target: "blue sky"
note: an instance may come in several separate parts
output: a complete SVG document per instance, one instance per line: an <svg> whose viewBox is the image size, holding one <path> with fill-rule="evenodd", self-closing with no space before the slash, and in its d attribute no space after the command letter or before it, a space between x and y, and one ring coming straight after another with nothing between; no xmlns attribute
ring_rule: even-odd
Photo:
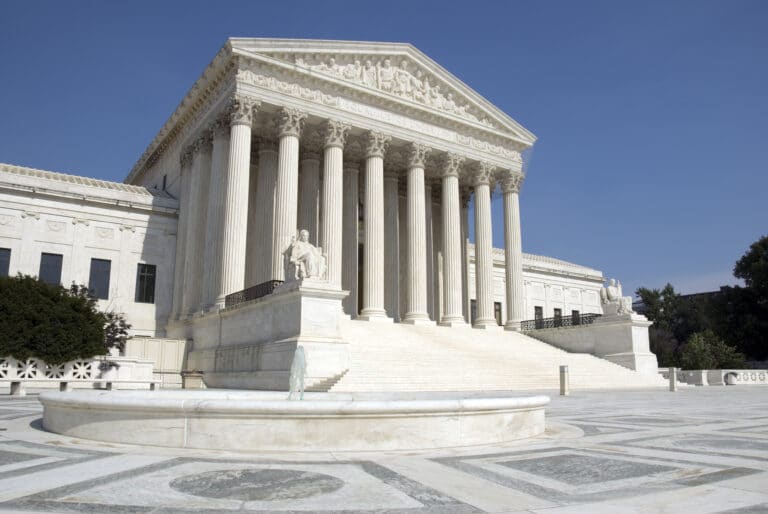
<svg viewBox="0 0 768 514"><path fill-rule="evenodd" d="M3 1L0 5L0 161L121 181L227 37L285 37L411 42L538 136L521 197L523 250L592 266L622 280L626 294L640 286L660 287L668 281L684 292L711 290L732 282L731 267L753 242L768 231L768 1L554 1L442 2L420 1L162 2ZM494 245L503 246L501 201L494 199Z"/></svg>

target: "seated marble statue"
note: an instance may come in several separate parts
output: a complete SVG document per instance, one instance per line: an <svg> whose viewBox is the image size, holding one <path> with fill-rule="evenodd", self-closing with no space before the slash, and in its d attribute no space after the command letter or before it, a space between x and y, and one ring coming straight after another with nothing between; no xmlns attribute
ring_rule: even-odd
<svg viewBox="0 0 768 514"><path fill-rule="evenodd" d="M299 393L299 399L303 401L304 391L304 380L307 366L305 353L303 346L297 346L291 366L290 370L289 385L289 391L288 400L292 400L295 393Z"/></svg>
<svg viewBox="0 0 768 514"><path fill-rule="evenodd" d="M608 286L602 287L600 295L603 309L605 315L611 315L630 314L634 313L632 306L632 297L628 296L622 296L622 284L615 279L610 279Z"/></svg>
<svg viewBox="0 0 768 514"><path fill-rule="evenodd" d="M324 279L326 271L326 262L325 257L322 253L321 248L316 247L309 242L309 231L304 229L300 231L298 239L294 239L290 246L286 251L286 269L285 271L286 281L297 280L307 278Z"/></svg>

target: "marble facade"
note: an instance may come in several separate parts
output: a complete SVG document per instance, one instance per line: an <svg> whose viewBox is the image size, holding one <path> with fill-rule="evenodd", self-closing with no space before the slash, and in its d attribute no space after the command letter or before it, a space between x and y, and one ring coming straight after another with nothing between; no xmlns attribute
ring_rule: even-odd
<svg viewBox="0 0 768 514"><path fill-rule="evenodd" d="M123 184L61 178L70 176L6 165L0 169L0 248L11 248L10 272L36 273L40 251L68 244L66 263L92 254L90 240L73 234L60 241L38 230L21 232L26 212L42 189L21 193L14 186L27 180L49 184L51 211L42 214L46 224L60 203L75 221L79 195L116 198L113 206L102 201L87 218L134 228L131 248L158 255L158 295L151 309L132 301L132 269L144 254L116 254L121 284L110 296L109 306L125 312L137 335L187 342L185 366L237 378L220 386L278 387L273 376L283 380L298 343L309 351L308 376L317 382L334 378L344 371L346 349L339 326L342 319L518 332L522 321L539 315L602 313L599 294L604 280L599 271L546 257L522 253L519 196L524 180L522 152L533 146L536 137L417 49L407 44L271 39L231 38L224 45L137 162ZM286 287L241 307L227 306L227 296L286 280L286 251L304 229L308 243L320 249L325 266L322 280ZM503 224L504 249L492 248L493 223ZM494 221L491 215L491 196L501 195L504 216ZM83 273L63 269L61 283L86 282ZM475 245L468 244L470 206L473 210ZM133 315L148 317L137 324Z"/></svg>

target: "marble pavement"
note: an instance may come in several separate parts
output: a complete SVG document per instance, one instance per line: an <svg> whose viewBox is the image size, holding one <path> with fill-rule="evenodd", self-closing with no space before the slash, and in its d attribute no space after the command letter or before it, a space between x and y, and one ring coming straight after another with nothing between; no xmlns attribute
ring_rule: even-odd
<svg viewBox="0 0 768 514"><path fill-rule="evenodd" d="M34 397L15 399L0 395L0 512L174 513L179 512L359 512L364 511L413 513L527 512L548 513L682 512L768 512L768 398L760 388L741 387L685 388L676 394L663 391L573 392L569 398L554 396L548 412L548 428L545 436L502 446L405 453L269 453L251 454L103 444L41 432L39 423L41 408Z"/></svg>

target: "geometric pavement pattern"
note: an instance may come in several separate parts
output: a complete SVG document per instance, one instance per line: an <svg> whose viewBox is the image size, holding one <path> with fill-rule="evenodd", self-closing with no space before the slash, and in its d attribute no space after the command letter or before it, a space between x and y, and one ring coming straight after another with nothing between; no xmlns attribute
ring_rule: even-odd
<svg viewBox="0 0 768 514"><path fill-rule="evenodd" d="M109 444L63 437L41 430L41 407L34 396L15 398L0 395L0 512L182 513L254 512L386 512L411 513L536 512L553 514L590 512L695 512L768 513L768 388L757 386L686 387L673 394L663 390L609 392L603 391L573 391L568 398L546 390L553 402L547 407L547 432L541 437L494 446L415 452L323 453L246 453L172 449Z"/></svg>

